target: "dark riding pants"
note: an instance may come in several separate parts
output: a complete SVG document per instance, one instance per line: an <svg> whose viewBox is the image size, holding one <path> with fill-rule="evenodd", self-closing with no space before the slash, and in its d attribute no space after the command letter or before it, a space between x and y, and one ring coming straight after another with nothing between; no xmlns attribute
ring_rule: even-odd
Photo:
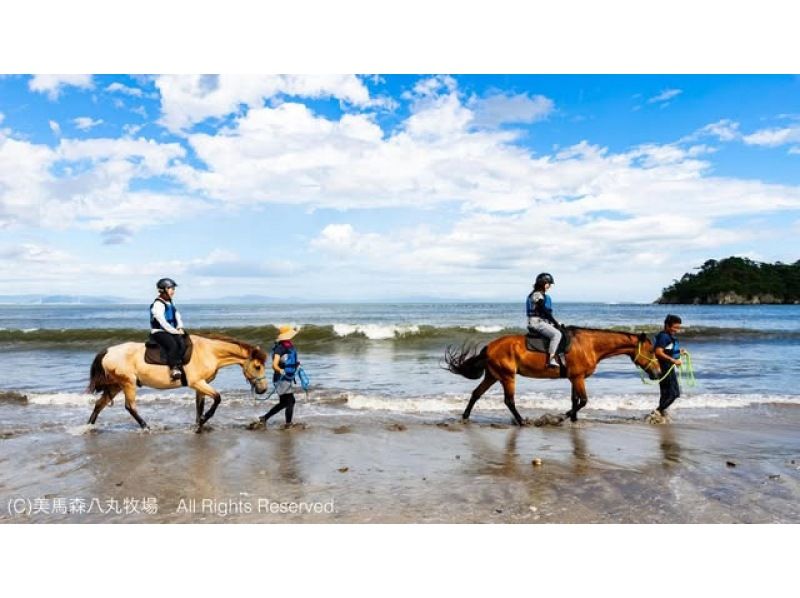
<svg viewBox="0 0 800 598"><path fill-rule="evenodd" d="M659 383L660 389L660 400L658 410L663 414L668 407L680 396L680 389L677 372L675 368L673 368L669 375Z"/></svg>
<svg viewBox="0 0 800 598"><path fill-rule="evenodd" d="M164 331L152 333L152 337L164 350L168 364L172 368L182 365L183 357L185 350L185 341L183 335L172 334Z"/></svg>
<svg viewBox="0 0 800 598"><path fill-rule="evenodd" d="M270 411L266 413L263 419L265 423L274 415L286 408L285 418L286 424L291 424L295 402L295 398L294 394L285 394L279 396L279 403L273 407Z"/></svg>

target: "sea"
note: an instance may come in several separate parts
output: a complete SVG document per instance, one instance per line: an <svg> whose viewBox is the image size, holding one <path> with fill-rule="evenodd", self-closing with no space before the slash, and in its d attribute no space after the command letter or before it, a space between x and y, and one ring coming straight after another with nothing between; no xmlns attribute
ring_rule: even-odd
<svg viewBox="0 0 800 598"><path fill-rule="evenodd" d="M525 333L525 302L513 303L300 304L225 305L179 304L187 331L218 331L271 349L279 325L292 324L301 328L294 340L311 383L307 394L299 393L295 419L310 418L334 423L343 418L432 421L459 416L476 382L459 377L441 367L447 347L480 346L501 335ZM557 303L557 318L570 325L644 332L654 337L668 312L680 315L683 321L681 345L691 353L695 384L684 378L683 393L671 410L685 418L716 417L729 410L800 404L800 305L719 306L585 303ZM118 342L143 341L148 337L148 304L0 305L0 435L46 426L80 430L90 415L95 398L85 392L91 362L98 352ZM586 384L590 399L584 412L598 418L640 418L658 405L658 386L644 383L629 357L604 360ZM263 413L276 399L253 396L238 366L222 370L212 384L224 397L213 424L237 426ZM166 391L139 389L137 408L152 427L190 427L195 417L194 392L185 388ZM525 416L566 411L570 405L568 380L517 379L517 406ZM474 416L508 420L499 385L495 385L475 407ZM98 425L137 430L120 397L99 416Z"/></svg>

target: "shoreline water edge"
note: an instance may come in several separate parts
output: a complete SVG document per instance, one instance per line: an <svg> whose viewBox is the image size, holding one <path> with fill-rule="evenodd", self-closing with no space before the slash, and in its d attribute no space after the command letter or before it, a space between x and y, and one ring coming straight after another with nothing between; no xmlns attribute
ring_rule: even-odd
<svg viewBox="0 0 800 598"><path fill-rule="evenodd" d="M85 394L89 366L96 352L114 342L143 339L141 306L0 306L0 522L182 522L277 522L800 523L800 393L794 382L800 374L800 309L796 306L687 306L566 304L562 311L568 324L656 332L666 310L679 309L686 325L681 344L692 351L698 383L675 403L671 423L655 426L644 421L658 401L658 387L644 384L628 358L609 359L588 381L589 403L576 424L515 428L496 387L477 403L469 425L459 419L476 382L453 376L441 367L445 346L470 342L479 346L500 335L524 331L518 304L430 305L300 306L291 314L302 330L295 340L312 383L308 396L298 395L294 428L249 431L247 425L274 403L254 400L237 369L222 370L213 384L224 398L205 434L194 434L194 394L186 389L167 391L140 390L138 404L152 428L143 433L125 411L122 397L103 412L95 427L86 425L95 397ZM223 330L269 348L277 324L287 319L285 308L273 306L187 306L182 310L198 328ZM565 380L518 379L517 407L530 420L569 409L569 385Z"/></svg>

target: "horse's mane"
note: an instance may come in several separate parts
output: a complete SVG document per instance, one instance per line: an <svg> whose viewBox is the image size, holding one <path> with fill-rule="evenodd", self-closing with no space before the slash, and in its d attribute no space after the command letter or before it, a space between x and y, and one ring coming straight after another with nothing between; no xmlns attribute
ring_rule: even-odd
<svg viewBox="0 0 800 598"><path fill-rule="evenodd" d="M609 329L603 329L587 327L570 325L566 327L574 332L581 331L600 332L611 333L615 333L629 335L635 335L639 333L633 332Z"/></svg>
<svg viewBox="0 0 800 598"><path fill-rule="evenodd" d="M628 336L637 336L641 333L636 332L622 331L620 330L602 329L587 327L582 327L570 325L566 328L574 333L581 331L593 332L612 333L620 334Z"/></svg>
<svg viewBox="0 0 800 598"><path fill-rule="evenodd" d="M252 355L256 358L262 361L267 361L268 357L266 351L259 347L227 335L216 333L205 333L201 334L193 333L200 337L229 343L237 345L248 351Z"/></svg>

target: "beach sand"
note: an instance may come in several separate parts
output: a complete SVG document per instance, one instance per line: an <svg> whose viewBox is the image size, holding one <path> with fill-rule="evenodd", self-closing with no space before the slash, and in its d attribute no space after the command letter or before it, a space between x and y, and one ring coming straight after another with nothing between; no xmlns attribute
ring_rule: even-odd
<svg viewBox="0 0 800 598"><path fill-rule="evenodd" d="M476 416L469 425L447 416L421 421L388 422L362 418L295 418L306 425L283 431L277 422L265 430L248 431L242 422L231 423L220 417L207 433L198 434L189 426L138 432L133 421L87 427L6 434L0 441L0 522L124 522L227 523L231 522L552 523L800 523L800 408L774 405L754 409L725 410L721 415L655 426L633 417L587 414L580 423L549 427L512 427L505 415Z"/></svg>

